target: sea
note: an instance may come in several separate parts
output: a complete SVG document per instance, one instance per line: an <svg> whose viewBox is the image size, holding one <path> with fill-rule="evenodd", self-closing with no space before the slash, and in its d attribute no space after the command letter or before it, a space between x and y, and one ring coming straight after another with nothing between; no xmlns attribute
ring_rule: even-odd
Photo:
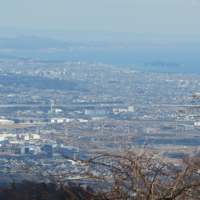
<svg viewBox="0 0 200 200"><path fill-rule="evenodd" d="M29 51L25 52L19 51L9 51L1 52L0 55L19 56L24 56L42 59L61 60L65 61L72 62L84 61L88 63L95 62L99 62L105 64L111 65L117 68L145 71L153 72L168 73L198 74L200 74L200 51L197 47L196 49L192 48L136 48L110 49L83 49L77 50L55 51L50 52L36 51ZM172 67L150 66L140 66L135 63L141 63L156 62L158 61L173 62L182 63L184 67Z"/></svg>

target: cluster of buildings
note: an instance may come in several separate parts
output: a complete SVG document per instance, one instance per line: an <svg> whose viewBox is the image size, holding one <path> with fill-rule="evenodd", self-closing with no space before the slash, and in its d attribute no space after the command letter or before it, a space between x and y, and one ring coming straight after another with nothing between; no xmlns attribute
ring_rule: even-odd
<svg viewBox="0 0 200 200"><path fill-rule="evenodd" d="M99 63L69 62L58 62L58 63L36 59L22 61L17 59L0 59L0 77L8 77L7 82L0 82L0 161L3 167L3 172L18 170L22 165L27 166L26 161L21 158L26 157L27 162L36 166L36 169L41 169L42 173L55 173L55 163L60 163L56 165L58 171L72 171L81 166L81 164L74 161L76 157L87 158L93 154L94 150L99 151L106 150L113 151L115 146L120 149L121 145L119 141L122 138L128 140L133 136L138 139L133 140L138 148L147 141L150 143L156 141L151 145L151 149L158 150L170 145L176 145L180 148L195 145L199 145L200 141L199 133L200 129L200 123L198 119L199 113L199 109L194 109L199 103L199 99L194 97L199 95L200 76L192 74L177 74L159 73L136 71L125 69L117 69L111 66L105 65ZM27 86L27 76L38 80L32 85ZM63 159L62 155L66 155L68 159Z"/></svg>

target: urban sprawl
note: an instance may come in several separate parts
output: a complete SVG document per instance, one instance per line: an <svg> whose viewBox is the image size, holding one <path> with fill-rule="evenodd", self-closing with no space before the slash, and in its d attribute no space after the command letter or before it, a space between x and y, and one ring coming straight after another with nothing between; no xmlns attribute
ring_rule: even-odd
<svg viewBox="0 0 200 200"><path fill-rule="evenodd" d="M76 162L76 158L86 159L90 157L96 152L116 151L115 148L120 149L123 142L133 137L134 141L130 144L140 149L145 145L151 150L158 151L167 151L168 158L175 162L178 157L176 149L191 152L193 147L200 144L200 130L199 113L197 108L199 103L198 95L200 95L200 75L188 74L154 73L155 72L134 71L130 69L120 69L100 63L70 62L46 60L23 57L16 58L0 57L0 64L0 154L1 172L5 177L3 182L24 176L15 172L22 172L30 166L41 173L44 177L50 175L57 175L69 172L74 172L85 167L82 163ZM77 179L76 175L72 175L70 179Z"/></svg>

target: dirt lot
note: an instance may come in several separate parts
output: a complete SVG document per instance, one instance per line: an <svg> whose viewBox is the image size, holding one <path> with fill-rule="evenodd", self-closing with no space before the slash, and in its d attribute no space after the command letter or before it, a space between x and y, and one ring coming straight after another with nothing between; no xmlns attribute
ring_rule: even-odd
<svg viewBox="0 0 200 200"><path fill-rule="evenodd" d="M0 129L7 129L12 128L10 129L19 128L26 128L38 126L35 124L12 124L4 125L0 124Z"/></svg>

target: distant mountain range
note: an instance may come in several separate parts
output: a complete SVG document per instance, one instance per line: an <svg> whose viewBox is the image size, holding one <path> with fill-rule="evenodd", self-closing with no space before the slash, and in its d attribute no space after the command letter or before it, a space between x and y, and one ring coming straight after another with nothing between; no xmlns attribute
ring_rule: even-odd
<svg viewBox="0 0 200 200"><path fill-rule="evenodd" d="M73 48L79 49L84 48L114 48L118 49L123 48L152 48L156 47L163 48L170 48L175 47L182 48L183 46L187 48L195 48L200 46L200 36L183 35L147 34L142 34L119 32L91 31L83 31L61 30L46 30L25 28L9 27L0 28L0 51L9 50L36 50L60 49L58 50Z"/></svg>
<svg viewBox="0 0 200 200"><path fill-rule="evenodd" d="M143 43L168 42L173 42L171 43L178 42L196 42L200 41L200 36L198 35L184 35L150 34L146 34L123 32L119 32L97 31L92 31L70 30L53 30L33 29L29 28L7 27L3 27L1 28L0 29L0 37L12 37L25 36L30 37L28 36L47 37L61 41L76 42L85 42L83 43L92 42L101 42L122 43L127 42L125 43L135 42Z"/></svg>
<svg viewBox="0 0 200 200"><path fill-rule="evenodd" d="M69 47L70 44L67 42L63 42L52 39L50 38L44 37L28 36L30 37L24 36L18 36L20 37L10 38L0 38L0 49L5 49L28 50L37 50L41 49L58 48L65 49ZM76 43L73 43L73 47L75 44Z"/></svg>

